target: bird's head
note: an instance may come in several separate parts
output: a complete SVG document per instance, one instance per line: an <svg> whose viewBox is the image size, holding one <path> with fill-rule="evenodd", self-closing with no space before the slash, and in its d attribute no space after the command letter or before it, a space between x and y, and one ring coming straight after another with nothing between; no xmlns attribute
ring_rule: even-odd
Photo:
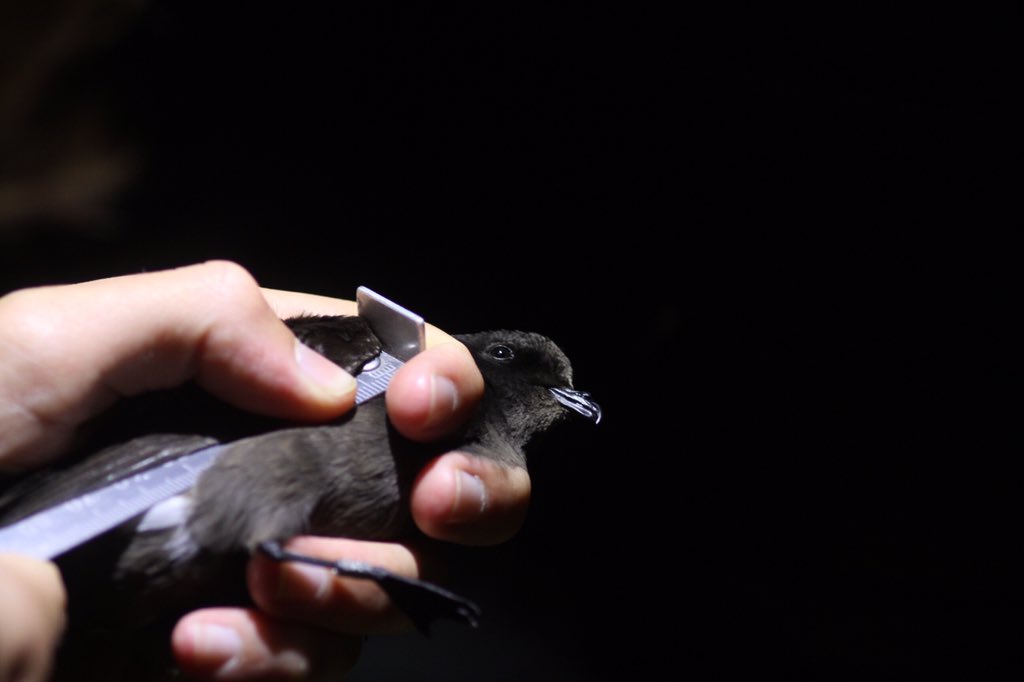
<svg viewBox="0 0 1024 682"><path fill-rule="evenodd" d="M501 408L511 421L522 421L512 426L527 436L543 429L565 416L572 411L596 423L601 419L601 408L587 394L573 389L571 364L559 347L547 337L535 333L516 331L492 331L457 336L470 350L484 378L488 392L501 402Z"/></svg>

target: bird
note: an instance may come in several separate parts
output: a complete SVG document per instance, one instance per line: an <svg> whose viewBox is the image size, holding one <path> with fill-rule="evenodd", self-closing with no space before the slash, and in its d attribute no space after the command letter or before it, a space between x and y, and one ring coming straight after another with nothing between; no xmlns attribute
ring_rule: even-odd
<svg viewBox="0 0 1024 682"><path fill-rule="evenodd" d="M157 504L147 512L58 559L69 593L69 637L79 630L105 633L167 629L179 615L204 605L248 604L243 565L256 551L275 559L324 565L340 574L375 580L423 633L437 618L453 618L475 626L480 610L470 601L433 583L397 576L377 567L298 555L283 549L284 540L302 534L385 541L403 539L416 532L408 506L413 479L428 460L454 449L511 466L527 467L525 448L532 437L573 414L600 422L601 409L589 395L573 388L572 367L564 352L546 336L530 332L502 330L454 336L469 350L484 379L484 393L473 415L458 433L435 443L416 443L401 436L388 421L383 394L327 424L296 425L206 408L190 411L199 417L195 431L144 433L73 460L68 466L24 480L0 496L0 527L138 471L212 445L224 444L221 454L190 490ZM284 320L298 339L353 374L380 355L381 343L361 316L303 316ZM155 417L173 424L196 398L194 391L181 403L161 403ZM95 636L64 648L96 656ZM128 418L137 430L155 428L144 419ZM105 438L112 429L99 427Z"/></svg>

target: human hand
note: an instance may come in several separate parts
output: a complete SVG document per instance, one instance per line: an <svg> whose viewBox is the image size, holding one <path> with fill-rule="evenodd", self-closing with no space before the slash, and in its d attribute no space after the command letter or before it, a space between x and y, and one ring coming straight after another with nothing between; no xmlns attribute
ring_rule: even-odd
<svg viewBox="0 0 1024 682"><path fill-rule="evenodd" d="M0 643L0 682L44 682L49 676L53 654L65 624L65 591L59 573L53 564L18 555L5 554L0 556Z"/></svg>
<svg viewBox="0 0 1024 682"><path fill-rule="evenodd" d="M353 406L355 384L343 371L295 341L279 318L301 313L354 314L355 303L290 292L262 290L240 266L216 262L169 271L17 292L0 299L0 432L14 435L0 445L0 466L23 467L48 461L68 447L81 424L121 397L194 380L213 393L238 406L274 416L313 421L335 417ZM347 669L357 656L358 640L351 639L342 647L333 633L386 632L406 625L380 589L364 581L330 578L291 564L275 564L257 556L250 564L248 585L261 610L209 609L189 614L177 625L172 642L182 668L199 677L249 679L323 669L326 664ZM529 497L529 477L523 469L512 470L460 453L450 453L427 465L415 484L411 501L414 520L427 535L443 540L479 544L504 540L521 525ZM482 381L466 349L436 328L428 328L428 350L411 360L393 379L386 398L392 423L407 437L426 441L453 431L468 416L482 391ZM420 576L420 564L411 551L398 545L303 537L293 546L314 555L366 559L400 574Z"/></svg>

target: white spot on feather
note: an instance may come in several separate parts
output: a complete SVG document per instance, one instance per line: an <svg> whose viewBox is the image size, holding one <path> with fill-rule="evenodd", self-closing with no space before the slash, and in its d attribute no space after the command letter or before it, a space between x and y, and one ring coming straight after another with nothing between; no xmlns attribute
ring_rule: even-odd
<svg viewBox="0 0 1024 682"><path fill-rule="evenodd" d="M151 532L165 530L184 525L193 507L192 499L183 495L177 495L155 505L143 517L136 529L137 532Z"/></svg>

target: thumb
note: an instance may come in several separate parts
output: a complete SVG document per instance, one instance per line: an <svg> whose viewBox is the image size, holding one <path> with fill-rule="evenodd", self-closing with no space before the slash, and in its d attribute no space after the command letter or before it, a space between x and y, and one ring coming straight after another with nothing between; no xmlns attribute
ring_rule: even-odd
<svg viewBox="0 0 1024 682"><path fill-rule="evenodd" d="M252 276L235 263L211 262L182 268L69 285L20 290L0 299L0 400L0 431L6 435L0 446L0 459L7 468L37 465L65 450L79 426L106 409L120 397L176 386L192 380L224 400L249 411L291 419L312 421L334 418L353 406L356 381L336 365L299 343L269 305Z"/></svg>

